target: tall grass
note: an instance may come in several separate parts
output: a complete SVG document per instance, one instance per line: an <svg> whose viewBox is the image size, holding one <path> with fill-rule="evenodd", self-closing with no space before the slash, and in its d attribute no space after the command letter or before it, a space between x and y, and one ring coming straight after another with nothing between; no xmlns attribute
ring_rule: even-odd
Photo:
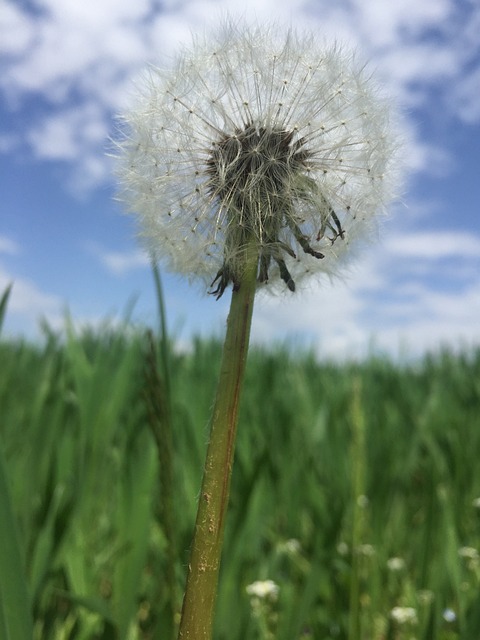
<svg viewBox="0 0 480 640"><path fill-rule="evenodd" d="M480 497L480 349L457 355L444 351L411 365L400 366L384 358L372 358L361 364L318 363L312 354L279 348L251 350L244 389L220 583L215 636L219 640L365 639L471 640L480 636L480 504L473 502ZM176 353L169 347L169 400L162 400L163 359L153 376L158 356L166 347L139 329L105 327L100 330L77 333L69 326L61 336L47 329L42 345L19 341L0 342L0 440L7 471L9 492L32 610L35 640L170 638L178 619L207 438L207 426L219 366L220 346L215 340L195 340L189 353ZM269 578L280 587L278 598L259 603L246 594L246 585ZM415 620L405 621L391 613L394 607L414 608ZM155 386L160 405L155 409L145 399ZM168 401L172 428L169 436L162 413ZM2 603L9 588L8 578L0 575Z"/></svg>

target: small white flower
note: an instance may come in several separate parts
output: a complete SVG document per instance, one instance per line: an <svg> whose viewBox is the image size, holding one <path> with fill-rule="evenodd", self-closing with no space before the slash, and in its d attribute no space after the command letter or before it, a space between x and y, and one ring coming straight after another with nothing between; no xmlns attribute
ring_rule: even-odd
<svg viewBox="0 0 480 640"><path fill-rule="evenodd" d="M417 624L417 613L414 607L406 607L396 606L391 610L390 614L392 618L399 624Z"/></svg>
<svg viewBox="0 0 480 640"><path fill-rule="evenodd" d="M403 558L397 557L392 557L387 560L387 566L390 571L397 572L403 570L405 567L405 562Z"/></svg>
<svg viewBox="0 0 480 640"><path fill-rule="evenodd" d="M293 538L286 541L285 546L287 553L294 555L300 553L301 549L301 544L299 540Z"/></svg>
<svg viewBox="0 0 480 640"><path fill-rule="evenodd" d="M442 615L445 621L449 622L453 622L457 619L456 613L450 608L448 608L444 610Z"/></svg>
<svg viewBox="0 0 480 640"><path fill-rule="evenodd" d="M460 557L471 560L475 560L479 559L479 553L476 548L465 546L460 548L459 547L458 553Z"/></svg>
<svg viewBox="0 0 480 640"><path fill-rule="evenodd" d="M417 592L418 599L421 605L427 606L431 604L434 600L434 594L432 591L428 590L424 589L426 590L421 590Z"/></svg>
<svg viewBox="0 0 480 640"><path fill-rule="evenodd" d="M374 546L370 544L361 544L357 549L358 554L366 557L370 557L374 556L376 552Z"/></svg>
<svg viewBox="0 0 480 640"><path fill-rule="evenodd" d="M472 506L475 508L480 509L480 497L475 499L472 502Z"/></svg>
<svg viewBox="0 0 480 640"><path fill-rule="evenodd" d="M323 49L313 37L291 31L285 35L272 28L252 28L229 25L206 36L176 58L170 70L151 69L137 104L124 118L126 129L124 139L118 143L118 174L121 187L120 197L139 218L141 232L147 243L170 270L197 278L216 288L211 292L220 297L229 283L239 287L246 246L254 246L258 256L258 285L276 282L293 291L300 280L316 272L336 273L339 258L350 252L350 243L359 238L371 239L376 214L383 211L393 195L395 144L388 108L372 80L353 56L337 47Z"/></svg>
<svg viewBox="0 0 480 640"><path fill-rule="evenodd" d="M276 600L278 596L279 591L279 587L274 581L270 580L266 580L262 581L256 581L246 587L247 594L252 597L256 597L260 599L267 599Z"/></svg>
<svg viewBox="0 0 480 640"><path fill-rule="evenodd" d="M369 500L367 496L365 495L359 495L357 498L356 503L357 501L357 506L362 509L366 509L369 505Z"/></svg>
<svg viewBox="0 0 480 640"><path fill-rule="evenodd" d="M301 551L301 544L299 540L292 538L278 544L278 550L282 553L293 556L298 555Z"/></svg>

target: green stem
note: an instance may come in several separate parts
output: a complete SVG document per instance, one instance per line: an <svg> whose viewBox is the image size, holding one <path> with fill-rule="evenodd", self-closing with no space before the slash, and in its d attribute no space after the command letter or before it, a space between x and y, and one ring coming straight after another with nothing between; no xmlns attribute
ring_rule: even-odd
<svg viewBox="0 0 480 640"><path fill-rule="evenodd" d="M210 436L198 509L178 638L182 640L210 640L212 636L213 617L219 570L234 451L240 395L244 374L248 347L256 284L257 256L252 254L246 261L246 267L239 289L233 291L228 321L216 398L212 418Z"/></svg>

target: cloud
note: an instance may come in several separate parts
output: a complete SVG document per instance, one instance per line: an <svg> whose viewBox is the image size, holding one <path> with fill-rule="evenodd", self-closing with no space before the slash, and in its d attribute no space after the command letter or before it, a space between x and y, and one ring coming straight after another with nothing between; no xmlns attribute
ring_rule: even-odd
<svg viewBox="0 0 480 640"><path fill-rule="evenodd" d="M259 297L255 310L252 333L254 340L261 342L300 337L322 357L346 358L365 357L371 344L377 349L395 355L407 347L409 355L418 355L441 344L459 345L480 341L480 282L478 278L480 254L480 237L466 233L420 232L392 234L363 257L344 281L324 282L303 294L278 298ZM421 277L431 273L435 274L435 284ZM456 286L444 286L453 280L460 279ZM424 265L423 274L418 271L418 264ZM452 270L452 258L456 266Z"/></svg>
<svg viewBox="0 0 480 640"><path fill-rule="evenodd" d="M476 74L466 66L478 48L477 40L470 34L469 21L475 18L451 0L406 0L392 5L381 0L351 0L333 8L326 0L315 5L299 0L278 0L248 1L240 7L236 1L216 2L165 2L161 7L153 0L104 0L95 3L72 0L42 0L34 13L11 2L4 3L2 48L5 53L0 86L14 113L20 113L32 96L39 96L48 107L36 111L14 131L18 139L29 145L34 156L43 159L67 161L80 176L75 178L77 185L92 186L103 181L108 173L108 162L104 160L105 140L111 128L111 117L126 103L130 81L148 61L166 62L179 44L191 40L189 34L228 11L253 19L269 19L273 14L281 21L317 27L328 36L345 37L352 46L360 45L389 85L408 105L427 101L429 87L433 82L448 98L448 104L464 120L480 118L479 100L476 96ZM438 149L419 141L413 132L410 157L416 158L415 169L431 168L433 158L441 161L443 169L448 168ZM103 168L92 161L93 155L105 163ZM8 149L16 147L10 133Z"/></svg>
<svg viewBox="0 0 480 640"><path fill-rule="evenodd" d="M480 258L480 238L470 233L464 232L434 231L404 233L387 239L385 245L385 251L392 255L404 258L414 258L426 260L433 259L441 259L449 257L468 258Z"/></svg>
<svg viewBox="0 0 480 640"><path fill-rule="evenodd" d="M11 2L2 2L2 10L0 24L2 31L2 37L0 40L0 52L7 55L14 56L21 55L32 46L34 40L35 30L34 24L22 10Z"/></svg>
<svg viewBox="0 0 480 640"><path fill-rule="evenodd" d="M13 284L8 303L5 321L4 332L11 335L31 335L36 333L39 318L46 318L52 328L59 328L63 323L62 307L65 305L59 296L42 291L32 279L16 277L0 266L0 292L5 291L8 285Z"/></svg>
<svg viewBox="0 0 480 640"><path fill-rule="evenodd" d="M2 253L10 255L16 255L20 253L20 246L15 241L10 238L6 236L0 235L0 254Z"/></svg>
<svg viewBox="0 0 480 640"><path fill-rule="evenodd" d="M405 0L395 3L378 0L309 1L305 0L247 0L240 5L237 0L163 0L103 0L95 2L72 0L33 0L27 4L4 0L1 13L0 64L0 89L7 118L0 133L0 152L12 154L28 152L37 161L63 162L71 168L70 188L80 192L104 184L109 174L109 161L105 158L106 138L113 131L112 117L128 100L133 80L149 60L162 65L194 32L227 11L249 19L268 20L272 18L318 31L319 36L359 46L365 59L370 59L390 91L408 107L403 124L410 169L439 177L451 172L456 160L434 139L424 139L414 120L420 112L427 121L433 109L443 117L445 130L458 118L472 125L480 121L479 68L480 4L450 0ZM386 237L380 248L368 252L346 282L326 283L299 296L277 299L258 298L254 319L254 337L262 340L304 333L321 354L346 356L363 353L373 330L378 347L393 350L403 339L416 351L442 340L479 339L478 308L479 236L456 231L412 232L410 226L420 218L412 216L405 221L406 229ZM16 278L7 316L17 327L32 325L41 314L62 325L61 300L29 280ZM87 248L115 278L149 265L148 257L139 250L124 252L110 250L97 244ZM17 256L21 248L10 238L0 235L0 254ZM8 271L0 269L0 286L4 287L12 278Z"/></svg>
<svg viewBox="0 0 480 640"><path fill-rule="evenodd" d="M480 121L480 94L479 90L480 84L480 65L467 72L469 73L459 81L453 91L451 97L452 109L456 111L461 119L467 123L472 124L476 123Z"/></svg>
<svg viewBox="0 0 480 640"><path fill-rule="evenodd" d="M120 276L137 269L146 267L150 265L150 259L146 252L139 249L126 252L120 252L110 251L101 246L97 243L91 243L87 248L88 251L94 254L104 267L112 274L116 276Z"/></svg>
<svg viewBox="0 0 480 640"><path fill-rule="evenodd" d="M359 28L364 34L368 34L370 41L375 47L396 46L400 40L413 39L423 35L425 31L442 23L450 17L453 12L453 3L449 0L405 0L395 3L388 3L383 0L353 0L350 4L354 11L355 20Z"/></svg>
<svg viewBox="0 0 480 640"><path fill-rule="evenodd" d="M342 283L320 287L309 295L289 300L261 301L256 306L253 323L252 336L254 341L268 343L273 340L296 339L301 336L303 343L313 348L321 358L349 359L365 357L373 344L375 349L397 356L407 347L409 355L418 356L443 344L455 347L467 343L478 343L480 339L480 328L477 321L480 316L480 287L473 285L462 290L442 293L421 286L410 292L410 298L393 303L390 298L362 296L361 288Z"/></svg>

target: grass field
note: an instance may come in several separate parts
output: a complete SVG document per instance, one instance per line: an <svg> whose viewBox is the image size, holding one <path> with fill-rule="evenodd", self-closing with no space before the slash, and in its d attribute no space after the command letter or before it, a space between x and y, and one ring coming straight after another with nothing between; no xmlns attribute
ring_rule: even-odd
<svg viewBox="0 0 480 640"><path fill-rule="evenodd" d="M446 351L406 366L373 357L361 364L318 363L312 355L280 347L250 352L241 412L216 618L215 640L297 639L400 640L478 640L480 632L480 349L456 356ZM78 335L67 327L62 337L45 328L45 343L0 342L0 441L33 618L35 640L174 639L180 606L221 348L215 340L196 340L190 353L176 353L157 347L141 329L107 327ZM4 553L0 584L0 631L7 628L8 604L25 586L22 575L7 578L12 555ZM251 587L254 582L274 581Z"/></svg>

